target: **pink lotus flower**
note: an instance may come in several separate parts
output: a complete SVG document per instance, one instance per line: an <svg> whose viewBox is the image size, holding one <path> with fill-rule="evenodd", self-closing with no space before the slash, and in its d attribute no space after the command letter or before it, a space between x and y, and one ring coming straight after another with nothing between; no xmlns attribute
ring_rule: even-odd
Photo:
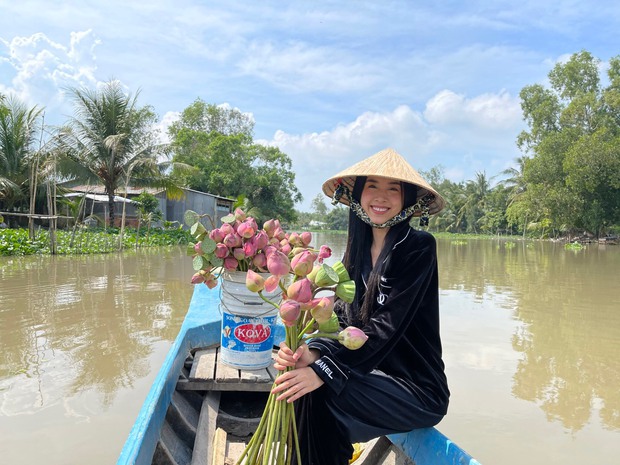
<svg viewBox="0 0 620 465"><path fill-rule="evenodd" d="M224 236L234 233L234 229L232 225L228 223L224 223L220 228L221 232Z"/></svg>
<svg viewBox="0 0 620 465"><path fill-rule="evenodd" d="M318 259L319 263L322 263L325 258L329 258L332 254L332 250L327 246L326 245L322 245L319 252Z"/></svg>
<svg viewBox="0 0 620 465"><path fill-rule="evenodd" d="M235 209L234 215L236 219L237 220L242 222L243 221L247 218L246 213L240 208L236 208L238 209Z"/></svg>
<svg viewBox="0 0 620 465"><path fill-rule="evenodd" d="M234 258L238 261L245 259L246 255L244 249L245 248L239 247L233 249L233 254Z"/></svg>
<svg viewBox="0 0 620 465"><path fill-rule="evenodd" d="M246 239L248 239L254 236L256 232L256 229L255 222L247 220L241 223L240 223L237 229L237 234Z"/></svg>
<svg viewBox="0 0 620 465"><path fill-rule="evenodd" d="M275 237L280 241L282 241L284 239L286 239L286 234L284 230L278 225L275 230L273 236L274 237Z"/></svg>
<svg viewBox="0 0 620 465"><path fill-rule="evenodd" d="M261 250L265 248L268 244L269 242L269 238L266 232L264 231L259 231L253 239L254 242L256 246L257 250Z"/></svg>
<svg viewBox="0 0 620 465"><path fill-rule="evenodd" d="M238 262L236 258L232 257L226 257L223 264L224 268L229 271L235 271L238 267Z"/></svg>
<svg viewBox="0 0 620 465"><path fill-rule="evenodd" d="M300 315L301 311L300 303L293 300L285 300L280 306L279 313L281 318L283 322L286 326L293 326L296 322Z"/></svg>
<svg viewBox="0 0 620 465"><path fill-rule="evenodd" d="M266 269L267 261L267 259L264 253L259 253L253 257L252 261L253 265L260 269Z"/></svg>
<svg viewBox="0 0 620 465"><path fill-rule="evenodd" d="M205 281L204 284L210 289L212 289L216 287L217 285L217 278L211 274L210 275Z"/></svg>
<svg viewBox="0 0 620 465"><path fill-rule="evenodd" d="M214 253L217 258L221 258L222 259L228 256L229 254L229 248L225 245L222 243L218 243L216 246Z"/></svg>
<svg viewBox="0 0 620 465"><path fill-rule="evenodd" d="M287 289L287 294L288 298L303 303L309 302L312 299L313 295L312 283L307 278L303 278L291 284Z"/></svg>
<svg viewBox="0 0 620 465"><path fill-rule="evenodd" d="M339 342L350 350L354 350L358 349L363 346L366 341L367 341L368 337L362 330L356 327L350 326L343 330L339 333L338 338Z"/></svg>
<svg viewBox="0 0 620 465"><path fill-rule="evenodd" d="M194 251L195 251L197 255L203 255L204 253L201 247L202 243L203 242L199 242L194 245Z"/></svg>
<svg viewBox="0 0 620 465"><path fill-rule="evenodd" d="M290 244L288 242L284 241L281 242L281 246L280 250L283 251L281 252L287 255L291 252L292 248Z"/></svg>
<svg viewBox="0 0 620 465"><path fill-rule="evenodd" d="M269 238L273 237L273 233L275 230L275 220L271 219L270 219L263 224L263 229L268 236Z"/></svg>
<svg viewBox="0 0 620 465"><path fill-rule="evenodd" d="M221 243L226 235L222 230L223 229L214 229L209 233L209 237L217 243Z"/></svg>
<svg viewBox="0 0 620 465"><path fill-rule="evenodd" d="M287 238L289 243L293 246L303 246L303 243L298 233L293 232L289 234L288 238Z"/></svg>
<svg viewBox="0 0 620 465"><path fill-rule="evenodd" d="M312 271L317 255L313 253L308 250L305 250L300 253L294 256L291 262L291 267L294 273L298 276L304 277Z"/></svg>
<svg viewBox="0 0 620 465"><path fill-rule="evenodd" d="M247 241L243 246L244 253L246 257L252 257L256 254L257 250L256 245L251 241Z"/></svg>
<svg viewBox="0 0 620 465"><path fill-rule="evenodd" d="M227 247L233 248L234 247L241 247L242 242L243 242L240 235L234 232L225 235L227 236L224 239L223 244Z"/></svg>
<svg viewBox="0 0 620 465"><path fill-rule="evenodd" d="M333 312L334 302L333 296L328 297L323 297L314 305L310 311L314 319L320 324L325 323L329 321Z"/></svg>
<svg viewBox="0 0 620 465"><path fill-rule="evenodd" d="M252 292L258 292L263 290L265 286L265 279L257 273L249 269L246 274L246 288Z"/></svg>
<svg viewBox="0 0 620 465"><path fill-rule="evenodd" d="M205 282L205 273L201 271L194 274L191 279L191 283L194 284L199 284Z"/></svg>
<svg viewBox="0 0 620 465"><path fill-rule="evenodd" d="M305 247L309 246L312 240L312 234L309 232L302 232L300 235L302 242Z"/></svg>
<svg viewBox="0 0 620 465"><path fill-rule="evenodd" d="M277 250L275 250L267 256L267 268L271 274L279 276L283 276L289 273L290 269L290 262L287 256L283 253Z"/></svg>
<svg viewBox="0 0 620 465"><path fill-rule="evenodd" d="M276 275L270 275L265 281L265 288L264 288L268 293L272 293L273 292L279 287L279 283L280 277Z"/></svg>

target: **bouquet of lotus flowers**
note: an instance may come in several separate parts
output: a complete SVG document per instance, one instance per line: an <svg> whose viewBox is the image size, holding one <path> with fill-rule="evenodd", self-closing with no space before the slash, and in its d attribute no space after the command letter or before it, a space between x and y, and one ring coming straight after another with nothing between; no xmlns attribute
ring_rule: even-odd
<svg viewBox="0 0 620 465"><path fill-rule="evenodd" d="M331 266L321 262L319 255L311 248L297 250L293 249L288 256L278 251L267 251L267 267L271 274L267 279L249 269L246 275L246 285L249 290L257 293L266 301L279 309L279 315L286 329L286 344L294 351L306 340L319 337L336 339L351 351L359 348L367 341L367 337L360 328L350 327L340 330L339 320L333 310L335 296L349 303L353 301L355 294L355 284L340 260ZM292 454L295 449L299 458L299 448L293 403L275 400L279 394L270 394L265 410L256 431L237 463L251 465L282 465L291 463ZM273 292L277 285L282 289L282 301L278 303L273 302L263 296L262 291Z"/></svg>
<svg viewBox="0 0 620 465"><path fill-rule="evenodd" d="M200 222L200 215L191 211L186 212L185 220L197 242L190 245L190 253L194 256L193 265L196 272L192 278L193 284L204 283L210 288L217 286L217 280L223 271L246 271L246 287L252 292L256 292L264 301L278 309L279 316L285 327L285 342L294 352L303 341L319 337L335 339L351 350L359 349L368 338L360 328L350 327L341 330L338 318L333 309L336 296L349 304L353 301L355 294L355 283L340 260L331 266L323 262L331 256L331 249L324 244L317 249L311 246L312 236L310 232L288 233L283 230L278 220L268 220L259 230L254 219L248 216L239 208L234 213L223 218L221 227L208 231ZM270 394L262 417L256 431L239 459L237 464L254 465L282 465L291 463L293 451L299 456L299 448L293 403L276 400L277 394ZM263 295L263 291L272 296L280 288L282 300L274 302Z"/></svg>
<svg viewBox="0 0 620 465"><path fill-rule="evenodd" d="M223 271L250 271L266 273L268 269L268 252L276 251L286 256L308 248L312 237L310 232L296 233L286 233L277 219L266 221L260 230L255 219L246 215L244 211L238 208L234 212L222 218L222 226L208 231L200 221L201 215L191 210L185 212L184 222L190 227L190 233L197 241L191 244L187 254L193 255L193 267L196 272L192 277L192 284L204 283L211 289L217 285L217 280ZM331 250L324 245L316 253L320 262L331 255Z"/></svg>

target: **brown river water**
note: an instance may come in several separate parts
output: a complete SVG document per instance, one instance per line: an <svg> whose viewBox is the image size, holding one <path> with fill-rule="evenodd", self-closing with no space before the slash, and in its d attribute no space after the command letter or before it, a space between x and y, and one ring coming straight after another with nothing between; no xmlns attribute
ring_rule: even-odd
<svg viewBox="0 0 620 465"><path fill-rule="evenodd" d="M562 244L497 240L468 240L438 239L444 358L452 394L449 414L437 427L484 465L555 465L578 464L617 465L620 458L620 246L589 245L582 251L565 250ZM191 260L180 247L107 255L67 257L0 257L0 464L93 465L114 464L152 382L182 322L191 296ZM342 255L345 235L315 234L314 244L330 244L336 258Z"/></svg>

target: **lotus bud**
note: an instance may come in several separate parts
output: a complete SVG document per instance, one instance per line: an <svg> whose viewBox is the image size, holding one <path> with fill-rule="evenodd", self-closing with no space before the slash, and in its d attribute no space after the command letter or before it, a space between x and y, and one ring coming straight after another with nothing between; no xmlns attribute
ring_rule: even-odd
<svg viewBox="0 0 620 465"><path fill-rule="evenodd" d="M269 238L266 232L261 230L257 232L256 237L255 235L254 240L257 250L261 250L265 248L268 244L269 242Z"/></svg>
<svg viewBox="0 0 620 465"><path fill-rule="evenodd" d="M285 325L292 326L297 320L301 314L301 310L300 303L293 300L284 300L280 306L279 313Z"/></svg>
<svg viewBox="0 0 620 465"><path fill-rule="evenodd" d="M257 273L249 269L246 273L246 288L252 292L258 292L263 290L265 285L265 279Z"/></svg>
<svg viewBox="0 0 620 465"><path fill-rule="evenodd" d="M291 245L291 246L295 247L299 246L299 247L303 246L303 243L298 233L294 232L289 234L288 239L288 240Z"/></svg>
<svg viewBox="0 0 620 465"><path fill-rule="evenodd" d="M290 251L289 256L292 258L297 255L307 250L306 248L302 247L295 247Z"/></svg>
<svg viewBox="0 0 620 465"><path fill-rule="evenodd" d="M223 240L226 234L221 230L223 229L216 228L209 233L209 237L217 243L221 243Z"/></svg>
<svg viewBox="0 0 620 465"><path fill-rule="evenodd" d="M226 257L223 264L224 268L229 271L235 271L238 267L238 261L236 258L232 257Z"/></svg>
<svg viewBox="0 0 620 465"><path fill-rule="evenodd" d="M304 277L312 271L317 255L307 250L304 250L302 253L295 255L291 263L291 267L294 273L298 276Z"/></svg>
<svg viewBox="0 0 620 465"><path fill-rule="evenodd" d="M340 326L338 318L336 313L332 312L330 318L326 323L318 324L319 332L332 333L338 332Z"/></svg>
<svg viewBox="0 0 620 465"><path fill-rule="evenodd" d="M306 278L304 278L299 280L292 283L287 289L287 294L289 298L297 301L303 303L308 302L312 299L313 295L312 283Z"/></svg>
<svg viewBox="0 0 620 465"><path fill-rule="evenodd" d="M285 254L287 255L291 252L292 248L290 244L288 243L284 243L284 245L282 245L280 250Z"/></svg>
<svg viewBox="0 0 620 465"><path fill-rule="evenodd" d="M302 242L305 247L309 246L312 240L312 234L309 232L302 232L300 235Z"/></svg>
<svg viewBox="0 0 620 465"><path fill-rule="evenodd" d="M306 277L312 282L316 284L315 279L316 281L316 276L318 272L318 271L321 267L321 265L315 265L312 270Z"/></svg>
<svg viewBox="0 0 620 465"><path fill-rule="evenodd" d="M338 275L329 265L323 264L319 269L316 274L314 282L319 287L325 287L332 286L338 283Z"/></svg>
<svg viewBox="0 0 620 465"><path fill-rule="evenodd" d="M237 208L234 212L234 217L235 215L236 220L240 221L244 221L246 218L246 214L241 208Z"/></svg>
<svg viewBox="0 0 620 465"><path fill-rule="evenodd" d="M325 258L329 258L332 254L332 250L327 246L323 244L320 248L319 255L318 254L319 263L322 263Z"/></svg>
<svg viewBox="0 0 620 465"><path fill-rule="evenodd" d="M244 249L240 247L233 249L233 256L237 261L241 261L245 259L246 256L245 253Z"/></svg>
<svg viewBox="0 0 620 465"><path fill-rule="evenodd" d="M310 311L312 316L319 324L326 323L330 318L333 313L334 302L333 297L322 297L319 301Z"/></svg>
<svg viewBox="0 0 620 465"><path fill-rule="evenodd" d="M276 224L274 219L269 219L271 220L266 221L263 226L263 229L268 236L270 238L274 236L274 233L276 229Z"/></svg>
<svg viewBox="0 0 620 465"><path fill-rule="evenodd" d="M355 282L352 280L339 283L336 288L335 293L339 298L348 303L352 303L354 299L355 295Z"/></svg>
<svg viewBox="0 0 620 465"><path fill-rule="evenodd" d="M222 243L218 243L214 252L215 256L221 259L223 259L229 255L229 248L225 245Z"/></svg>
<svg viewBox="0 0 620 465"><path fill-rule="evenodd" d="M210 289L212 289L216 287L217 285L217 278L211 274L210 275L205 281L204 284Z"/></svg>
<svg viewBox="0 0 620 465"><path fill-rule="evenodd" d="M263 250L267 258L269 258L270 254L278 250L277 247L276 247L272 245L267 245Z"/></svg>
<svg viewBox="0 0 620 465"><path fill-rule="evenodd" d="M267 259L264 253L259 253L253 257L252 261L253 265L260 269L265 269L267 264Z"/></svg>
<svg viewBox="0 0 620 465"><path fill-rule="evenodd" d="M366 341L368 340L368 336L360 329L356 327L350 326L339 332L338 339L341 344L351 350L356 350L363 346Z"/></svg>
<svg viewBox="0 0 620 465"><path fill-rule="evenodd" d="M279 226L278 226L274 232L274 237L281 241L281 240L286 239L286 234L283 229Z"/></svg>
<svg viewBox="0 0 620 465"><path fill-rule="evenodd" d="M279 276L284 276L290 272L290 261L287 256L283 253L276 250L267 256L267 267L270 273Z"/></svg>
<svg viewBox="0 0 620 465"><path fill-rule="evenodd" d="M197 242L194 246L194 252L198 255L203 255L204 253L201 247L202 243L203 242Z"/></svg>
<svg viewBox="0 0 620 465"><path fill-rule="evenodd" d="M234 232L234 229L231 224L227 223L223 223L221 227L220 228L221 233L225 236Z"/></svg>
<svg viewBox="0 0 620 465"><path fill-rule="evenodd" d="M256 228L252 226L252 222L248 221L243 221L245 222L240 223L237 229L237 234L238 234L242 237L248 239L252 237L253 237L256 232Z"/></svg>
<svg viewBox="0 0 620 465"><path fill-rule="evenodd" d="M256 246L253 241L248 241L243 245L243 249L246 257L251 257L255 255L257 251Z"/></svg>
<svg viewBox="0 0 620 465"><path fill-rule="evenodd" d="M192 276L191 280L191 284L200 284L204 282L205 282L205 274L201 271L199 271Z"/></svg>
<svg viewBox="0 0 620 465"><path fill-rule="evenodd" d="M265 286L264 288L266 292L271 293L275 291L278 288L279 284L280 277L276 275L270 275L265 281Z"/></svg>
<svg viewBox="0 0 620 465"><path fill-rule="evenodd" d="M344 265L341 261L338 261L332 265L332 267L336 273L337 273L339 278L338 281L339 283L351 280L349 274Z"/></svg>
<svg viewBox="0 0 620 465"><path fill-rule="evenodd" d="M227 234L224 239L222 243L228 247L231 248L238 247L241 245L240 242L240 238L237 234L233 232L234 233Z"/></svg>

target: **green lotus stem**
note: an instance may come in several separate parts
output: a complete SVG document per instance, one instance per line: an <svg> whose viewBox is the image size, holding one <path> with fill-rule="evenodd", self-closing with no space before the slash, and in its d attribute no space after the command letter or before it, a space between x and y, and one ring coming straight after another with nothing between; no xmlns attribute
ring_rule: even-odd
<svg viewBox="0 0 620 465"><path fill-rule="evenodd" d="M297 338L297 342L299 343L302 339L307 330L311 328L311 326L315 323L315 319L313 318L311 318L311 320L309 322L303 329L300 333Z"/></svg>
<svg viewBox="0 0 620 465"><path fill-rule="evenodd" d="M307 335L302 334L300 338L301 339L306 340L319 337L327 338L332 339L338 339L338 333L325 333L318 332Z"/></svg>
<svg viewBox="0 0 620 465"><path fill-rule="evenodd" d="M275 399L275 394L270 394L268 398L264 412L260 420L256 430L239 459L237 460L236 465L240 465L245 457L248 456L249 463L256 463L256 457L260 449L262 439L265 435L265 426L267 419L267 415L264 413L268 412Z"/></svg>
<svg viewBox="0 0 620 465"><path fill-rule="evenodd" d="M258 294L261 298L264 301L272 305L273 306L277 309L279 309L279 306L270 300L263 296L262 291L259 291Z"/></svg>
<svg viewBox="0 0 620 465"><path fill-rule="evenodd" d="M334 286L328 286L318 287L313 293L313 299L317 294L318 292L323 291L334 291L336 287L336 285L332 285Z"/></svg>
<svg viewBox="0 0 620 465"><path fill-rule="evenodd" d="M278 283L279 286L282 291L285 292L287 291L286 287L284 286L281 280L279 280Z"/></svg>

